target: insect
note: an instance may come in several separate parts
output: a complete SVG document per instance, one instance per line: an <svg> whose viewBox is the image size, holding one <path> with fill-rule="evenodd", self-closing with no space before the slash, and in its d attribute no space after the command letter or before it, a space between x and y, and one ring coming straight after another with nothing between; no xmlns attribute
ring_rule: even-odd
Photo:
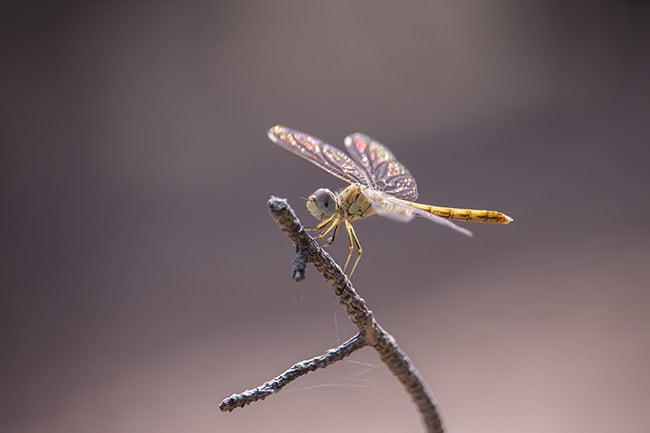
<svg viewBox="0 0 650 433"><path fill-rule="evenodd" d="M331 234L324 247L333 243L339 228L343 223L349 239L349 252L343 270L347 269L355 248L358 253L348 277L354 273L363 251L352 224L356 220L376 214L398 221L407 222L416 217L423 217L451 228L467 236L472 236L470 231L450 221L457 220L506 224L514 220L500 211L443 207L416 203L418 194L416 181L405 166L399 162L388 148L364 134L356 133L346 136L344 143L350 157L339 149L303 132L276 125L267 132L271 141L309 161L350 184L337 194L326 188L320 188L308 197L306 205L309 212L321 223L307 230L323 230L316 238L321 239Z"/></svg>

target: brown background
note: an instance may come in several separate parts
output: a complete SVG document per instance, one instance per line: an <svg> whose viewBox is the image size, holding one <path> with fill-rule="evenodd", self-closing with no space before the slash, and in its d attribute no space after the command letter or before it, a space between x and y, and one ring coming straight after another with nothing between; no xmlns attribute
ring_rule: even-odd
<svg viewBox="0 0 650 433"><path fill-rule="evenodd" d="M650 123L647 5L643 2L537 2L446 1L386 3L312 2L114 2L105 6L84 2L13 2L3 7L1 80L2 126L1 353L0 430L4 432L76 432L421 431L420 419L404 391L369 348L324 371L307 376L272 398L226 415L216 409L221 398L267 380L296 361L318 354L354 333L321 277L310 267L306 281L296 285L288 277L293 248L268 215L265 202L271 194L288 197L306 223L312 223L301 199L319 186L341 187L343 183L270 143L264 133L275 122L303 130L341 147L344 135L361 130L389 145L418 178L421 202L504 210L517 220L510 226L471 225L473 240L423 220L404 225L376 217L356 224L365 252L354 281L380 321L398 339L435 392L451 432L640 432L646 428L650 403L650 204L648 199ZM339 241L332 254L343 261L347 243Z"/></svg>

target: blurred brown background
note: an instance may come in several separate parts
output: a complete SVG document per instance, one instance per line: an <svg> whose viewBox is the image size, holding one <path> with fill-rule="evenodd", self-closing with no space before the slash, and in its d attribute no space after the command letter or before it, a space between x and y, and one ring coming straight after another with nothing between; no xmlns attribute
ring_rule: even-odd
<svg viewBox="0 0 650 433"><path fill-rule="evenodd" d="M317 355L355 332L320 276L311 268L302 284L289 279L292 246L268 215L266 201L271 194L288 198L305 223L312 223L301 199L319 186L342 187L342 182L270 143L264 133L275 122L306 131L340 147L346 134L362 130L388 145L418 178L421 202L503 210L517 220L509 226L466 225L476 233L473 240L426 221L400 224L376 217L356 224L365 253L353 281L380 321L398 340L436 393L450 432L638 432L646 428L650 403L650 203L648 199L650 126L647 3L630 1L558 2L540 0L531 2L251 2L10 2L3 7L0 75L3 208L0 272L2 292L0 430L4 432L75 432L422 431L420 420L406 393L369 348L348 360L298 381L276 396L226 415L217 410L221 398L266 381L298 360ZM345 240L331 250L340 262L346 257Z"/></svg>

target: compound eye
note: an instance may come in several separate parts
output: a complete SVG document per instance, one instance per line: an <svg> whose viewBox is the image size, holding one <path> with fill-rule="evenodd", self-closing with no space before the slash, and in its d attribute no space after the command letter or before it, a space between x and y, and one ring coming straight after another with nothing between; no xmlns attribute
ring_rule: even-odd
<svg viewBox="0 0 650 433"><path fill-rule="evenodd" d="M326 189L318 189L314 194L314 199L319 209L326 215L330 215L334 213L336 207L334 195L330 190Z"/></svg>
<svg viewBox="0 0 650 433"><path fill-rule="evenodd" d="M331 198L325 191L321 192L316 196L316 200L320 207L329 208L331 205Z"/></svg>
<svg viewBox="0 0 650 433"><path fill-rule="evenodd" d="M318 190L315 194L315 200L317 204L321 207L326 209L331 207L333 204L331 196L328 190Z"/></svg>

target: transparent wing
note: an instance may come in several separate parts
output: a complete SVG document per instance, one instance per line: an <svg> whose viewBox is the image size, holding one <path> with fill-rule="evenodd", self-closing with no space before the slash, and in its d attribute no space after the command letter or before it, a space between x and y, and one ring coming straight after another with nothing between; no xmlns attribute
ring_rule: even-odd
<svg viewBox="0 0 650 433"><path fill-rule="evenodd" d="M345 138L345 145L348 152L357 163L366 170L370 178L370 185L374 188L399 198L407 200L416 201L418 194L417 185L415 180L407 168L398 161L390 150L380 143L373 139L361 133L355 133Z"/></svg>
<svg viewBox="0 0 650 433"><path fill-rule="evenodd" d="M309 161L330 173L349 183L357 183L363 185L369 185L370 180L369 175L341 150L305 133L287 128L280 125L275 125L269 130L267 135L271 141Z"/></svg>
<svg viewBox="0 0 650 433"><path fill-rule="evenodd" d="M390 219L403 222L407 222L411 220L416 216L425 218L437 223L453 229L467 236L472 236L471 231L459 226L450 220L434 215L411 206L403 200L389 195L383 192L368 188L362 188L362 192L371 202L375 211L380 215Z"/></svg>

